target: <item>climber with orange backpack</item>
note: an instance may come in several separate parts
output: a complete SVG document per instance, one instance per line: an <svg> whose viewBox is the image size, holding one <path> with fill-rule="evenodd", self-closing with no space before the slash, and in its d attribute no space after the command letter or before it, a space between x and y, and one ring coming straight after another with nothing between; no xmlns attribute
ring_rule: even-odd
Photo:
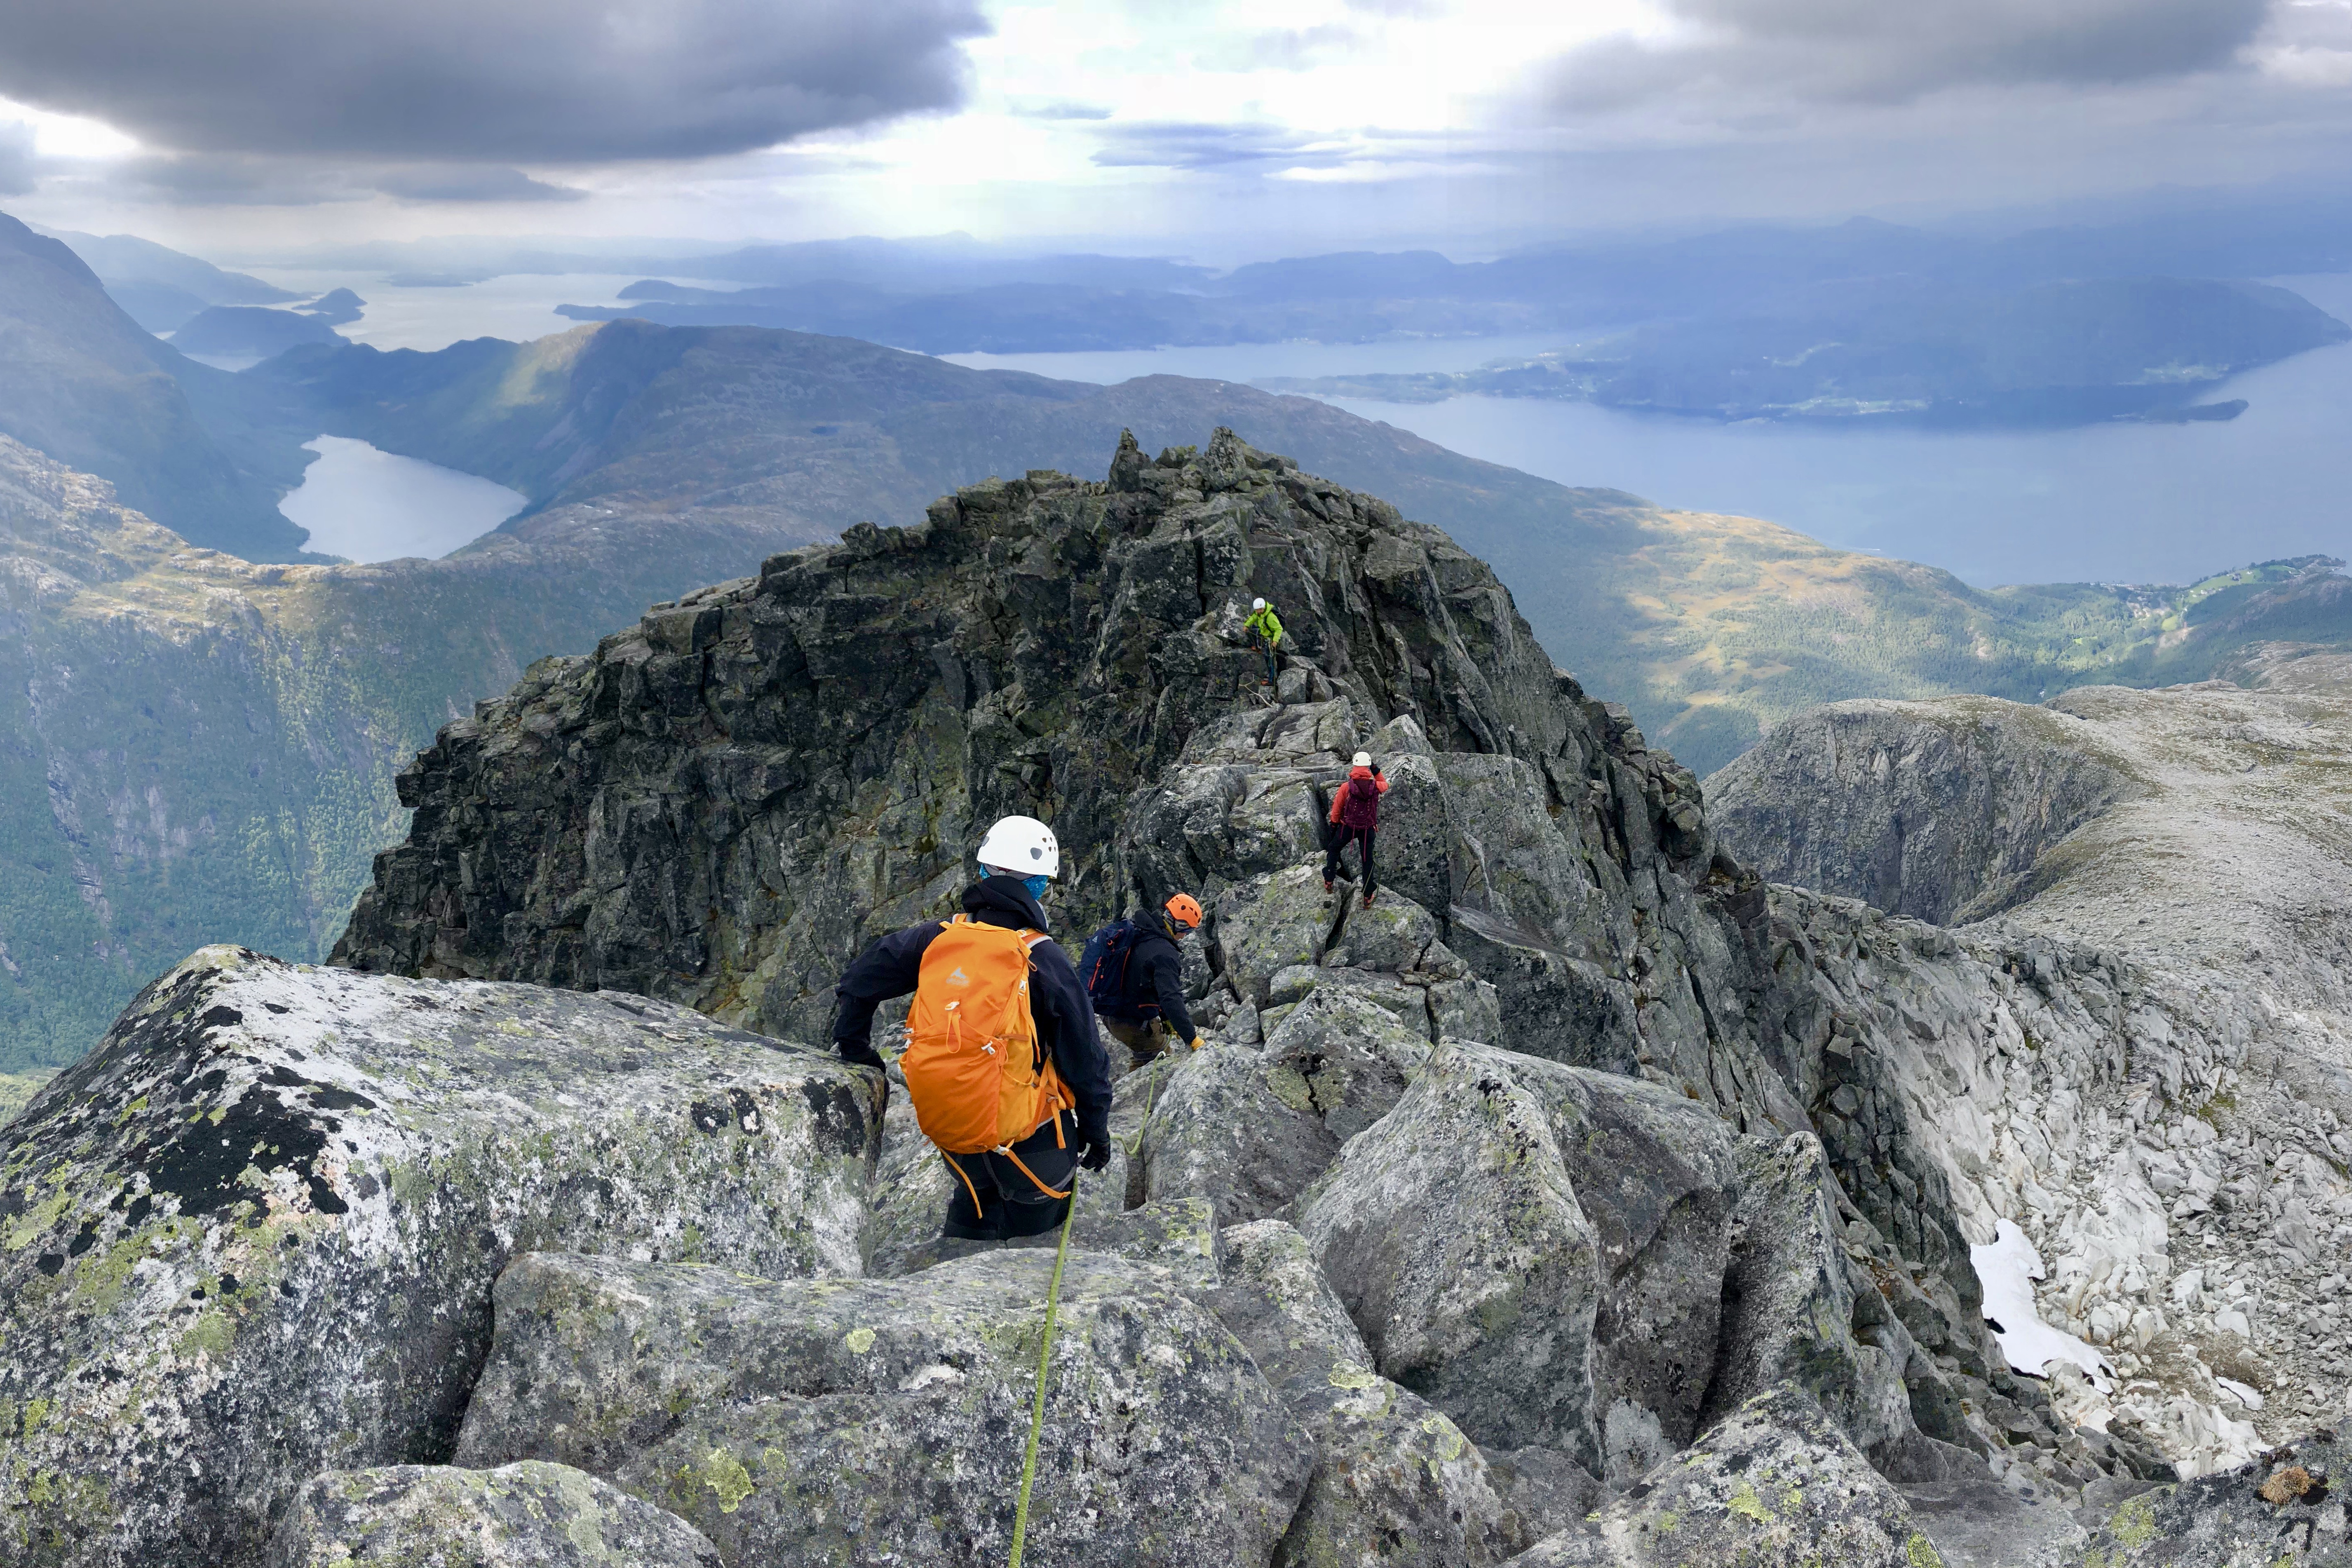
<svg viewBox="0 0 2352 1568"><path fill-rule="evenodd" d="M913 993L907 1048L899 1062L917 1121L955 1175L943 1237L996 1241L1045 1234L1064 1223L1076 1169L1100 1170L1109 1162L1110 1079L1086 989L1066 952L1053 940L1040 900L1060 868L1059 847L1049 826L1018 815L996 822L976 852L984 877L962 894L963 913L947 921L928 921L877 940L856 959L837 983L833 1040L842 1058L858 1066L885 1067L871 1043L872 1020L880 1002Z"/></svg>

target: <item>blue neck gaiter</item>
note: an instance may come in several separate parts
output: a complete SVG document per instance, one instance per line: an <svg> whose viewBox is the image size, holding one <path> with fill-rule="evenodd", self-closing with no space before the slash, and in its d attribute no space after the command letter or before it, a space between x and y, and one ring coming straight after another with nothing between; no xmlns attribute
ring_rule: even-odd
<svg viewBox="0 0 2352 1568"><path fill-rule="evenodd" d="M1024 879L1024 885L1033 899L1042 901L1042 898L1051 886L1051 879L1042 874Z"/></svg>

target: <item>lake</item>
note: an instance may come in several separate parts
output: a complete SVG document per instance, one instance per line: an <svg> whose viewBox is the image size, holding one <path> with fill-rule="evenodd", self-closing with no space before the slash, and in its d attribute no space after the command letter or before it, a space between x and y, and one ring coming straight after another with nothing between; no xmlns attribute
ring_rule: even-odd
<svg viewBox="0 0 2352 1568"><path fill-rule="evenodd" d="M251 267L247 271L281 288L312 296L348 287L366 300L360 321L335 329L347 339L388 351L404 348L432 352L463 340L488 336L523 342L582 325L554 313L557 304L617 304L619 289L647 276L644 273L509 275L454 287L394 283L387 273ZM663 273L672 281L723 289L740 286Z"/></svg>
<svg viewBox="0 0 2352 1568"><path fill-rule="evenodd" d="M1947 432L1806 427L1762 421L1737 425L1611 410L1577 403L1476 397L1421 405L1332 398L1339 407L1406 429L1454 450L1570 484L1626 489L1669 507L1765 517L1831 543L1939 565L1977 584L2059 581L2182 582L2257 560L2315 553L2352 556L2352 343L2312 352L2231 380L2210 398L2245 397L2250 408L2233 422L2179 426L2110 425L2067 430ZM1362 345L1284 344L1082 354L950 355L957 363L1108 382L1160 372L1231 379L1456 369L1528 351L1496 341L1427 341ZM2352 275L2273 279L2352 321Z"/></svg>
<svg viewBox="0 0 2352 1568"><path fill-rule="evenodd" d="M2181 582L2256 560L2312 553L2352 555L2352 344L2313 352L2235 379L2211 395L2247 398L2249 411L2230 423L2176 426L2108 425L2071 430L1946 432L1716 423L1534 400L1462 398L1428 405L1332 400L1467 454L1570 484L1627 489L1670 507L1762 516L1836 545L1938 564L1978 584L2043 581ZM1537 337L1409 340L1362 344L1283 343L1074 353L945 356L956 363L1107 383L1159 373L1231 380L1362 373L1457 370L1542 351L1580 334L1556 331ZM358 342L431 350L475 335L526 341L575 325L553 313L555 304L610 302L635 274L510 275L457 288L392 287L382 275L261 269L275 283L311 291L349 285L369 301L362 321L341 330ZM365 536L394 552L439 553L464 542L428 515L413 527L386 522ZM2352 274L2273 279L2352 321ZM419 504L445 505L427 485ZM451 541L430 551L407 538Z"/></svg>
<svg viewBox="0 0 2352 1568"><path fill-rule="evenodd" d="M363 563L410 557L438 558L493 530L526 505L524 495L492 481L414 458L383 452L364 441L322 435L304 447L320 455L306 468L303 483L280 501L279 511L310 532L307 550Z"/></svg>

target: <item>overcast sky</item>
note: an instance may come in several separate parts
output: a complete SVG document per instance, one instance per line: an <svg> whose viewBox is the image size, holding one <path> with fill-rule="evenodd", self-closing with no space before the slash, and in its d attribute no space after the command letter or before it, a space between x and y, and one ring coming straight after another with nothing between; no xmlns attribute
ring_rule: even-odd
<svg viewBox="0 0 2352 1568"><path fill-rule="evenodd" d="M1722 219L1910 216L2142 190L2339 175L2352 127L2352 0L408 0L362 8L286 0L0 0L0 208L52 226L120 232L248 258L285 245L472 233L777 239L968 231L992 239L1058 238L1220 261L1362 245L1433 244L1465 258L1555 234Z"/></svg>

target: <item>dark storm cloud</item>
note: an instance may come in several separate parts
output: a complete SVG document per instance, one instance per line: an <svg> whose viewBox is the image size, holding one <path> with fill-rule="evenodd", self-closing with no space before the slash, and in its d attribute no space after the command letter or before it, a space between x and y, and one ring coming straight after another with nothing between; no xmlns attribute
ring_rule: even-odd
<svg viewBox="0 0 2352 1568"><path fill-rule="evenodd" d="M0 196L29 194L35 187L35 135L31 126L20 121L0 122Z"/></svg>
<svg viewBox="0 0 2352 1568"><path fill-rule="evenodd" d="M1621 107L1682 93L1722 94L1741 101L1792 99L1857 102L1900 102L1953 86L2055 83L2083 86L2137 82L2229 66L2262 27L2271 0L1669 0L1669 8L1697 30L1689 40L1654 43L1621 37L1580 48L1562 60L1555 83L1557 102L1570 110Z"/></svg>
<svg viewBox="0 0 2352 1568"><path fill-rule="evenodd" d="M587 193L534 179L510 167L466 163L373 165L310 159L255 157L229 154L142 154L82 175L89 189L121 200L179 205L292 207L364 199L380 195L408 202L506 203L577 200Z"/></svg>
<svg viewBox="0 0 2352 1568"><path fill-rule="evenodd" d="M299 0L0 0L0 96L106 120L159 148L223 153L333 154L398 160L572 163L701 156L764 147L801 135L959 103L967 69L960 41L988 31L976 0L421 0L331 7Z"/></svg>

